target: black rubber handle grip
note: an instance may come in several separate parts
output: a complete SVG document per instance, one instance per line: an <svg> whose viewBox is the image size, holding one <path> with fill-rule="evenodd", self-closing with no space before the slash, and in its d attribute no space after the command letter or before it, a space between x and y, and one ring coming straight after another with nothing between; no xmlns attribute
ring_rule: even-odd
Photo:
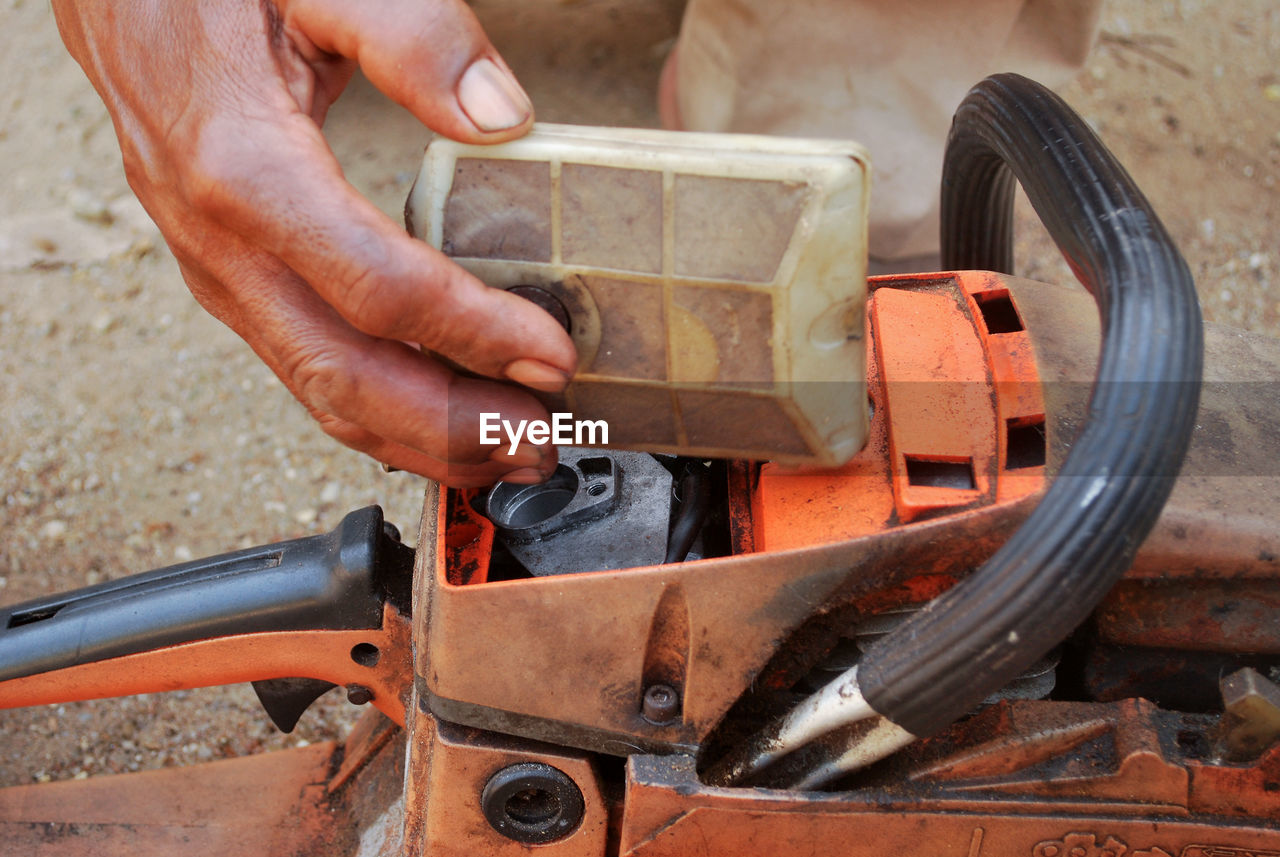
<svg viewBox="0 0 1280 857"><path fill-rule="evenodd" d="M381 508L372 506L348 514L333 532L198 560L0 609L0 681L12 679L202 639L274 631L369 629L381 627L383 602L402 598L396 590L408 585L414 553L385 530Z"/></svg>
<svg viewBox="0 0 1280 857"><path fill-rule="evenodd" d="M1015 176L1080 282L1096 297L1104 337L1086 425L1040 504L1007 543L983 567L871 648L858 669L866 699L877 711L919 737L935 733L968 712L1071 633L1124 573L1167 500L1189 443L1197 410L1203 357L1201 319L1194 282L1172 240L1135 183L1081 118L1048 89L1015 74L991 76L971 90L954 117L944 164L942 195L942 261L944 269L1012 271L1012 207Z"/></svg>

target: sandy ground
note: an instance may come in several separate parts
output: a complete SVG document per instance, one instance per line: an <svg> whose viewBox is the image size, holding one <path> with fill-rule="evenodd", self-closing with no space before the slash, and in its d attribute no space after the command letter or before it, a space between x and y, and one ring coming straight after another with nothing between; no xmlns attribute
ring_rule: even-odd
<svg viewBox="0 0 1280 857"><path fill-rule="evenodd" d="M0 24L0 275L0 603L11 603L195 557L330 529L347 510L376 501L409 533L414 532L424 482L407 474L390 474L325 438L242 342L210 318L187 295L172 258L128 192L108 117L76 65L63 52L46 2L2 0ZM1196 274L1208 318L1275 335L1280 332L1280 297L1268 287L1280 273L1280 8L1271 0L1113 0L1106 13L1103 38L1083 76L1063 92L1123 160L1162 214ZM278 735L244 686L0 712L0 785L118 772L234 755L320 740L341 732L357 711L333 694L305 716L293 736ZM679 0L477 1L473 4L547 121L655 126L653 95L659 66L678 24ZM399 211L427 136L416 123L359 80L334 109L326 131L353 181L390 214ZM1069 273L1022 211L1019 270L1040 280L1067 281Z"/></svg>

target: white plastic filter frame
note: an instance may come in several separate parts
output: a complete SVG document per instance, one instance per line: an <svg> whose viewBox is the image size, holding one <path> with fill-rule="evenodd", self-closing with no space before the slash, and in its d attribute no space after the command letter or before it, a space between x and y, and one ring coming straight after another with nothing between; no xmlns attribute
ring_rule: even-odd
<svg viewBox="0 0 1280 857"><path fill-rule="evenodd" d="M548 408L572 411L577 419L608 420L611 447L709 457L773 460L785 464L830 467L844 463L866 442L865 327L869 161L863 148L849 142L538 124L525 138L494 146L467 145L440 138L431 143L405 209L408 228L493 288L533 285L555 294L569 312L580 368L562 398L547 399Z"/></svg>

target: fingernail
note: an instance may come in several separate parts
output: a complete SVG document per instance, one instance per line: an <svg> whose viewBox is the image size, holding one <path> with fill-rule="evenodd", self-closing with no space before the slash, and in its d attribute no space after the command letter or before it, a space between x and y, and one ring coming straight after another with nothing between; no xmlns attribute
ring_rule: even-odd
<svg viewBox="0 0 1280 857"><path fill-rule="evenodd" d="M517 467L536 468L543 460L543 448L526 443L520 443L513 453L508 453L509 446L501 446L488 457L490 461L506 464Z"/></svg>
<svg viewBox="0 0 1280 857"><path fill-rule="evenodd" d="M527 95L515 80L490 59L482 58L472 64L462 76L457 89L457 98L464 112L481 131L489 132L500 131L517 126L526 121L532 111L532 105Z"/></svg>
<svg viewBox="0 0 1280 857"><path fill-rule="evenodd" d="M525 386L544 392L553 393L562 391L568 383L568 377L566 373L541 361L530 358L523 358L514 361L506 366L504 373L507 378Z"/></svg>
<svg viewBox="0 0 1280 857"><path fill-rule="evenodd" d="M534 468L520 468L502 476L500 481L509 483L530 485L540 483L546 481L547 475Z"/></svg>

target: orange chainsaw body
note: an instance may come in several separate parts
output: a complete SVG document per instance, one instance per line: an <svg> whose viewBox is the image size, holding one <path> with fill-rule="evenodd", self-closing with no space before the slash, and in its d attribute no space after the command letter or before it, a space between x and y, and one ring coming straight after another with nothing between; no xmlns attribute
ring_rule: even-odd
<svg viewBox="0 0 1280 857"><path fill-rule="evenodd" d="M1280 450L1280 416L1257 396L1280 372L1280 343L1210 326L1199 428L1174 494L1130 571L1068 645L1051 698L996 700L950 728L824 791L708 786L698 772L706 757L759 724L760 713L804 684L831 654L850 648L850 633L925 604L983 563L1028 514L1053 478L1082 418L1099 343L1090 299L1077 291L978 271L872 279L868 305L870 440L848 464L831 472L732 462L724 471L728 554L678 564L518 579L492 578L495 527L474 509L470 493L443 489L428 493L419 543L411 619L389 608L381 631L364 634L390 653L377 672L374 711L345 742L182 769L0 790L0 841L14 854L515 855L669 855L953 853L970 857L1261 857L1280 853L1280 744L1243 754L1229 742L1234 721L1169 688L1211 681L1213 671L1280 661L1280 480L1266 475ZM307 655L244 640L187 644L0 685L7 705L141 691L206 684L202 658L275 657L286 675ZM559 771L582 801L571 827L536 845L506 836L484 811L497 775L523 766ZM679 706L656 723L644 703L654 684L674 689ZM511 811L535 826L545 806ZM359 634L329 640L340 658ZM322 652L305 634L287 647Z"/></svg>

